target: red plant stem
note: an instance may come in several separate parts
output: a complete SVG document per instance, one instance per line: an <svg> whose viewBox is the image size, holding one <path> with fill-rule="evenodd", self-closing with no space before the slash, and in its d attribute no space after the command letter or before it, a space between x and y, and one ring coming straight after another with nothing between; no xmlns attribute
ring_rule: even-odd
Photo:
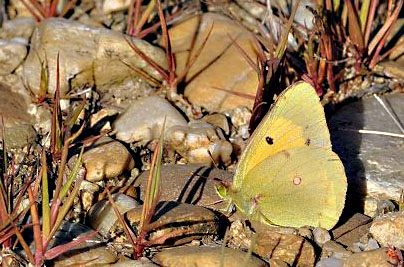
<svg viewBox="0 0 404 267"><path fill-rule="evenodd" d="M49 18L55 16L57 11L56 11L58 3L59 3L59 0L51 0L51 1L48 5L48 12L47 17Z"/></svg>
<svg viewBox="0 0 404 267"><path fill-rule="evenodd" d="M160 20L159 22L157 22L153 25L143 30L136 34L137 35L132 34L132 36L135 36L140 39L144 38L144 37L153 32L158 28L159 28L161 24ZM169 15L167 15L166 20L169 21L178 17L182 14L180 13L182 12L178 11L173 14Z"/></svg>
<svg viewBox="0 0 404 267"><path fill-rule="evenodd" d="M32 192L31 187L28 187L28 195L31 206L30 209L33 225L34 238L35 248L35 264L40 266L43 260L43 252L42 239L40 225L39 217L36 203Z"/></svg>
<svg viewBox="0 0 404 267"><path fill-rule="evenodd" d="M142 26L138 25L140 12L141 4L141 0L135 0L134 5L134 7L131 14L131 25L130 23L131 30L130 35L137 36Z"/></svg>
<svg viewBox="0 0 404 267"><path fill-rule="evenodd" d="M72 8L75 4L78 1L76 0L70 0L67 5L63 8L62 12L59 14L59 18L64 17L71 8L72 10ZM56 14L56 11L55 12Z"/></svg>
<svg viewBox="0 0 404 267"><path fill-rule="evenodd" d="M391 27L379 43L375 51L375 52L372 57L371 61L369 65L370 70L371 69L378 63L380 59L379 54L380 56L380 52L384 46L386 41L390 34L393 29L393 27Z"/></svg>
<svg viewBox="0 0 404 267"><path fill-rule="evenodd" d="M364 35L365 40L365 45L367 48L369 41L370 35L375 14L377 5L378 4L378 0L372 0L369 11L368 16L367 22Z"/></svg>
<svg viewBox="0 0 404 267"><path fill-rule="evenodd" d="M21 2L25 7L35 18L37 22L41 21L43 17L42 16L41 14L37 14L34 9L30 8L32 7L28 5L24 0L20 0ZM42 12L39 12L40 10L37 11L40 13Z"/></svg>
<svg viewBox="0 0 404 267"><path fill-rule="evenodd" d="M392 52L401 47L404 46L404 40L397 42L396 44L382 55L381 55L379 59L380 59L380 61L384 60L387 56L389 56ZM400 55L398 56L400 56L404 53L400 53Z"/></svg>
<svg viewBox="0 0 404 267"><path fill-rule="evenodd" d="M47 17L46 16L46 15L44 7L36 0L28 0L30 4L34 6L36 10L37 11L39 12L42 18L42 19ZM20 0L23 1L25 0Z"/></svg>
<svg viewBox="0 0 404 267"><path fill-rule="evenodd" d="M86 241L94 236L98 232L94 231L89 232L91 233L81 235L70 242L62 245L57 246L45 252L45 258L49 260L53 259L62 254L73 249L78 246L82 244L86 243Z"/></svg>
<svg viewBox="0 0 404 267"><path fill-rule="evenodd" d="M391 16L392 12L392 8L393 4L392 5L392 0L388 0L387 16L387 17Z"/></svg>
<svg viewBox="0 0 404 267"><path fill-rule="evenodd" d="M332 11L333 3L332 5L332 0L326 0L326 10L328 11Z"/></svg>
<svg viewBox="0 0 404 267"><path fill-rule="evenodd" d="M125 39L134 52L137 54L145 61L155 70L162 76L164 80L168 81L169 77L169 76L165 70L161 67L154 61L142 52L136 45L132 43L132 41L126 38Z"/></svg>
<svg viewBox="0 0 404 267"><path fill-rule="evenodd" d="M168 66L169 76L168 83L171 88L169 89L176 89L176 75L175 70L176 70L174 54L172 52L170 39L164 14L162 9L160 0L155 0L158 10L159 17L161 24L163 38L163 42L165 47Z"/></svg>
<svg viewBox="0 0 404 267"><path fill-rule="evenodd" d="M51 228L53 227L56 221L57 217L61 202L59 198L57 196L56 198L54 197L52 201L51 210Z"/></svg>
<svg viewBox="0 0 404 267"><path fill-rule="evenodd" d="M398 16L403 5L404 0L400 0L396 3L396 7L392 15L393 16L388 17L386 21L382 27L378 32L374 38L372 40L369 45L369 49L368 54L372 54L374 49L376 48L382 38L386 33L391 26L392 28L392 26L397 19Z"/></svg>
<svg viewBox="0 0 404 267"><path fill-rule="evenodd" d="M7 213L8 215L6 200L6 196L4 191L2 190L0 190L0 225L2 225L7 219Z"/></svg>

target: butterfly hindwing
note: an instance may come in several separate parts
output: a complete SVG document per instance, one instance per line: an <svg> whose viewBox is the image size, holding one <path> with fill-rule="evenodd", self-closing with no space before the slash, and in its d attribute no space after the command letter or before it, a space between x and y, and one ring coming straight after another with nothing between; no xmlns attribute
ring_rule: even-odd
<svg viewBox="0 0 404 267"><path fill-rule="evenodd" d="M262 216L269 222L276 225L299 227L307 225L314 226L320 226L326 229L332 228L337 222L344 206L346 187L346 181L344 167L336 154L330 150L322 148L315 148L297 147L279 152L275 155L266 158L247 173L238 191L234 192L233 201L239 209L247 209L255 205L255 216ZM247 213L252 211L244 211Z"/></svg>

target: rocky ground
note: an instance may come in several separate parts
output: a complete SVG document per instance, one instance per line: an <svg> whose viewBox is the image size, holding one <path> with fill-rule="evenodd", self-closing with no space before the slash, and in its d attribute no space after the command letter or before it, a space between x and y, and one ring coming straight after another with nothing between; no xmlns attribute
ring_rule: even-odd
<svg viewBox="0 0 404 267"><path fill-rule="evenodd" d="M172 51L175 57L178 84L172 83L161 31L143 38L126 35L129 0L78 1L66 18L35 19L21 1L13 0L5 3L0 0L0 109L2 130L0 137L5 140L7 161L17 175L14 180L15 195L30 176L37 179L42 149L46 149L50 162L54 124L54 94L58 91L61 121L68 121L82 104L73 132L85 125L80 135L70 147L66 165L66 173L71 173L83 144L85 148L82 158L86 173L72 205L48 247L64 244L95 229L97 233L75 248L44 262L48 266L269 266L403 266L401 252L404 248L404 167L403 130L396 121L404 121L404 96L402 92L404 77L403 43L366 74L347 74L337 91L323 96L334 151L339 155L346 169L348 184L346 207L339 223L331 230L309 227L296 228L263 226L253 222L246 223L244 217L236 212L229 217L222 213L224 206L214 187L214 179L231 182L238 159L249 137L248 126L259 81L257 73L246 57L257 63L257 37L267 12L265 1L206 1L169 1L166 9L182 11L168 22ZM155 144L165 120L165 139L160 200L147 239L163 241L146 247L141 258L135 260L133 248L106 192L108 188L119 211L128 225L137 232ZM5 226L9 227L0 211L0 239L2 246L0 261L4 266L28 266L30 261L20 241L14 247L6 242ZM294 21L312 28L314 14L308 8L300 8ZM43 199L40 193L33 201L25 194L18 209L29 211L35 202L40 206ZM49 164L49 183L55 183L60 162L58 158ZM24 217L12 219L18 227L32 225L33 219L28 211ZM35 251L32 226L22 233L28 245ZM399 19L390 39L401 30L404 20ZM288 50L299 44L290 35ZM356 130L383 131L390 135L361 132ZM149 23L159 18L153 10ZM3 168L4 177L9 177L10 171ZM313 1L302 1L313 6ZM161 67L161 72L150 61ZM283 25L281 18L276 23Z"/></svg>

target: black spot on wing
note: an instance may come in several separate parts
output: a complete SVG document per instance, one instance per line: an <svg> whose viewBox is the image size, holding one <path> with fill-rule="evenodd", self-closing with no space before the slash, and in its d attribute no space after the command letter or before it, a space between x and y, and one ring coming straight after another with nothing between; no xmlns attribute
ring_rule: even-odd
<svg viewBox="0 0 404 267"><path fill-rule="evenodd" d="M274 144L273 140L274 139L268 136L265 138L266 142L270 145L273 145Z"/></svg>
<svg viewBox="0 0 404 267"><path fill-rule="evenodd" d="M311 141L308 137L305 142L305 145L308 146L310 145Z"/></svg>

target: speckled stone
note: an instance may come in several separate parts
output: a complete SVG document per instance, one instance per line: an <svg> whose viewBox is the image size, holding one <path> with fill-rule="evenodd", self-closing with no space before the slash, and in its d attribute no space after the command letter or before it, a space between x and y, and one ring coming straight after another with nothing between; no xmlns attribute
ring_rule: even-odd
<svg viewBox="0 0 404 267"><path fill-rule="evenodd" d="M222 259L223 267L232 267L243 263L246 257L246 253L241 251L235 250L229 248L211 247L179 247L165 250L159 253L155 256L155 260L160 264L167 267L175 267L179 266L186 267L192 267L220 266L221 261ZM252 255L244 266L249 267L268 266L265 262Z"/></svg>
<svg viewBox="0 0 404 267"><path fill-rule="evenodd" d="M218 195L215 188L214 178L217 178L229 183L232 182L233 176L233 172L224 171L219 169L187 165L182 165L168 164L162 166L162 175L161 188L164 188L161 192L160 200L170 201L174 201L202 206L206 206L213 209L218 210L224 208L226 205ZM144 193L147 186L147 181L149 174L149 170L141 174L135 181L135 186L140 186L141 192L140 199L144 199Z"/></svg>
<svg viewBox="0 0 404 267"><path fill-rule="evenodd" d="M125 171L131 170L134 166L134 161L132 157L129 152L123 144L108 137L103 137L95 143L94 147L90 149L83 154L83 162L85 167L87 171L85 179L89 181L99 181L105 178L109 179L114 178L120 175ZM73 157L69 162L69 166L73 166L73 162L76 160Z"/></svg>
<svg viewBox="0 0 404 267"><path fill-rule="evenodd" d="M166 130L167 130L176 125L185 126L187 123L185 119L180 112L165 99L157 96L152 96L143 98L133 102L130 107L119 116L113 124L113 128L116 132L116 138L128 143L133 142L139 142L146 143L154 139L159 138L164 121L166 119Z"/></svg>
<svg viewBox="0 0 404 267"><path fill-rule="evenodd" d="M404 250L404 210L399 212L391 212L379 217L375 218L370 229L370 232L375 239L383 246L391 245L400 249L400 250Z"/></svg>
<svg viewBox="0 0 404 267"><path fill-rule="evenodd" d="M157 245L181 245L203 237L211 236L216 236L222 234L223 228L219 226L221 222L223 227L227 223L221 220L214 212L206 208L194 205L175 202L171 201L172 202L160 202L157 206L157 208L151 222L148 226L151 230L149 233L149 240L158 240L167 236L172 236L163 243ZM126 218L132 225L137 226L140 220L142 210L142 206L126 212Z"/></svg>
<svg viewBox="0 0 404 267"><path fill-rule="evenodd" d="M381 131L395 133L402 133L397 126L378 101L372 96L341 106L329 120L329 125L333 147L334 151L339 155L345 166L348 178L348 198L346 203L349 209L360 210L367 195L379 199L388 199L398 201L401 193L404 188L404 165L402 161L404 154L402 139L388 136L369 134L363 134L353 131L347 131L343 129L354 130L360 130L360 129ZM397 115L400 121L404 121L404 94L395 93L381 96Z"/></svg>

